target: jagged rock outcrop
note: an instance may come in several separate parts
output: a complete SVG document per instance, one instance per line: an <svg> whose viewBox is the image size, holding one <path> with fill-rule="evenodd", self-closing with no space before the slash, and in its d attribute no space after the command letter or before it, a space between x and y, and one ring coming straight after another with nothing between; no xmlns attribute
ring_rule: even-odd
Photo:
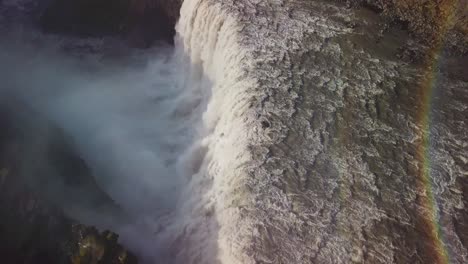
<svg viewBox="0 0 468 264"><path fill-rule="evenodd" d="M73 254L71 257L71 264L105 264L109 263L124 264L136 264L137 260L135 256L125 250L122 246L117 243L118 235L109 231L99 232L94 228L86 227L79 225L73 225L73 238L72 238Z"/></svg>

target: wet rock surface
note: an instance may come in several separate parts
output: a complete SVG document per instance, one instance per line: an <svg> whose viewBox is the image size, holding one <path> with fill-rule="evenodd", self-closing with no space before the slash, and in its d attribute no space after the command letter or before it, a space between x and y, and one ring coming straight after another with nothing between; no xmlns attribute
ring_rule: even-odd
<svg viewBox="0 0 468 264"><path fill-rule="evenodd" d="M104 264L108 263L125 264L134 264L138 263L136 257L127 251L117 242L119 236L109 231L98 232L95 228L86 227L79 225L74 225L73 228L74 253L72 257L72 264L85 264L89 263Z"/></svg>

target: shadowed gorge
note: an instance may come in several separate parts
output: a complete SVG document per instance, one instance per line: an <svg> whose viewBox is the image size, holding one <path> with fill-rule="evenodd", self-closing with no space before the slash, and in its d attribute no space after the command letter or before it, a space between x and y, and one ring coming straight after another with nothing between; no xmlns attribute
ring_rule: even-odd
<svg viewBox="0 0 468 264"><path fill-rule="evenodd" d="M63 1L65 0L53 0L45 9L40 18L40 23L43 29L48 32L86 36L118 35L122 36L135 45L146 47L150 46L156 40L172 43L175 32L175 28L176 18L171 16L161 8L157 1L125 0L113 1L101 0L97 1L83 0Z"/></svg>

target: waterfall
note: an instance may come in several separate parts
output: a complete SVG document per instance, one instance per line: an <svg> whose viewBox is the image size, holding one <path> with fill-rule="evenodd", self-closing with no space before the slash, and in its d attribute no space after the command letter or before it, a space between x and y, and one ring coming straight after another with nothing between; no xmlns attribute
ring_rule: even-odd
<svg viewBox="0 0 468 264"><path fill-rule="evenodd" d="M178 238L173 250L177 251L175 263L215 263L219 261L226 263L235 262L231 251L236 244L229 240L235 239L236 229L242 227L237 225L237 214L232 207L243 201L245 192L241 189L242 181L247 175L241 165L251 159L248 149L249 138L251 134L246 123L250 118L249 105L250 91L256 84L248 75L249 69L248 50L242 48L238 33L241 28L237 18L233 17L231 12L227 12L221 4L202 0L187 0L182 4L180 19L177 25L177 35L176 44L179 50L189 57L192 65L198 65L211 83L211 96L202 118L202 122L205 132L204 136L200 143L207 152L200 171L194 174L180 201L182 205L178 213L178 222L168 236ZM168 241L167 236L162 239Z"/></svg>

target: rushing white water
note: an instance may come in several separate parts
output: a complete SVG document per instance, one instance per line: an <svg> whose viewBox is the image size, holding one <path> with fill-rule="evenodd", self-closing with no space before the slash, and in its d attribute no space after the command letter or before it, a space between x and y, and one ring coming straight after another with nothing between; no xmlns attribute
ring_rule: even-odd
<svg viewBox="0 0 468 264"><path fill-rule="evenodd" d="M245 228L238 219L239 215L236 207L248 199L243 186L248 175L245 165L251 160L249 145L255 125L250 124L256 117L249 107L256 83L250 76L252 67L250 55L251 51L246 47L241 46L242 41L239 37L242 26L234 10L226 10L224 5L216 1L186 0L182 5L181 16L177 29L183 50L194 64L200 65L208 79L212 82L210 99L203 117L203 125L207 132L202 142L207 149L207 153L199 173L194 175L188 189L184 191L183 205L178 212L180 220L169 236L181 238L182 244L176 248L176 263L239 263L234 254L238 244L233 242L236 233Z"/></svg>

